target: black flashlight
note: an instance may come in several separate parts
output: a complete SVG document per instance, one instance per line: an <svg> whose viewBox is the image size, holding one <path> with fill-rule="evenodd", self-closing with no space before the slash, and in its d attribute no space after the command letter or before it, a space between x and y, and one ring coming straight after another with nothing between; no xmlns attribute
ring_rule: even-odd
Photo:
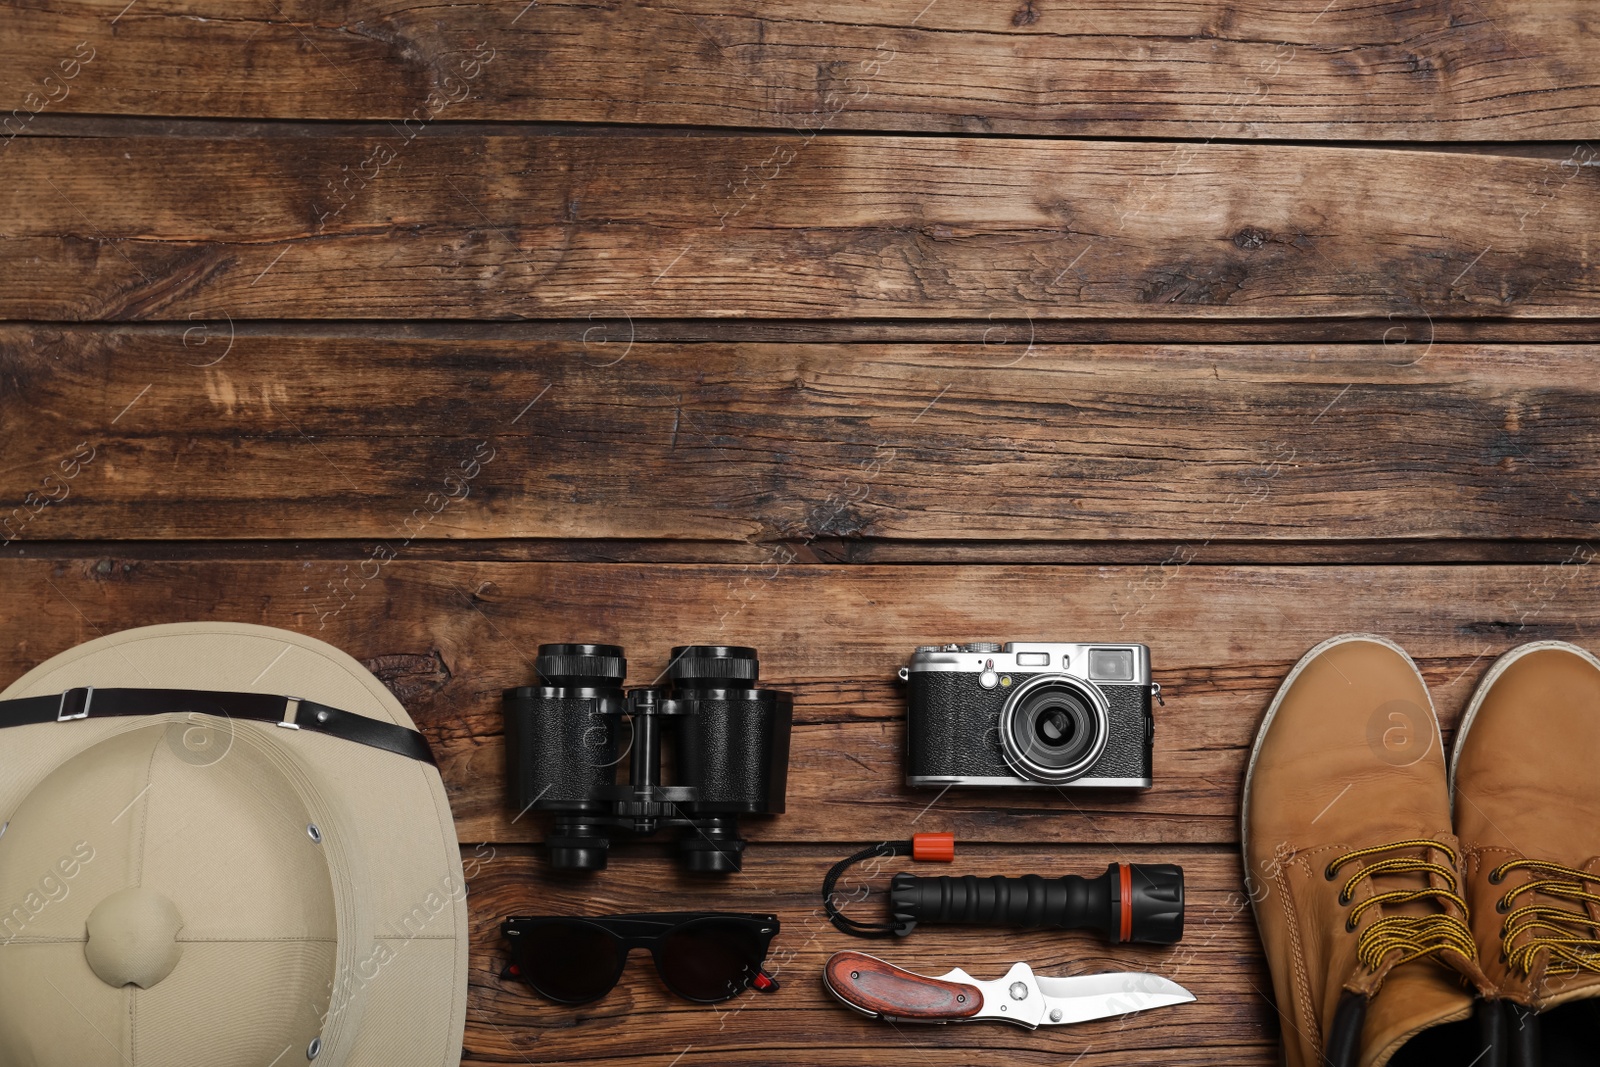
<svg viewBox="0 0 1600 1067"><path fill-rule="evenodd" d="M892 878L889 899L894 934L906 935L920 922L994 925L1027 928L1094 929L1111 941L1168 944L1181 940L1183 925L1183 872L1178 865L1111 863L1104 874L1091 878L1068 876L1048 878L1037 875L978 877L923 877L903 872Z"/></svg>

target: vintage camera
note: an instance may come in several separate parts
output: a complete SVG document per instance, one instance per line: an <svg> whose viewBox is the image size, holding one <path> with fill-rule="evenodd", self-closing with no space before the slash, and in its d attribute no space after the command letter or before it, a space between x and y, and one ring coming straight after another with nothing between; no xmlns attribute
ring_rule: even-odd
<svg viewBox="0 0 1600 1067"><path fill-rule="evenodd" d="M539 685L507 689L503 697L510 800L520 813L532 810L554 813L552 832L547 839L552 867L571 870L604 869L613 832L648 836L663 827L679 828L679 857L689 871L721 872L739 871L745 842L738 834L738 816L784 812L792 707L790 693L756 687L760 669L754 648L702 645L675 647L665 673L666 687L623 690L627 662L619 645L543 644L534 663ZM618 767L626 761L630 780L618 784ZM672 782L662 780L663 762L675 769Z"/></svg>
<svg viewBox="0 0 1600 1067"><path fill-rule="evenodd" d="M1148 648L1143 644L1007 642L920 646L898 676L907 686L907 785L915 786L1066 786L1086 788L1139 789L1151 787L1153 731L1152 698L1159 699L1159 686L1151 681Z"/></svg>

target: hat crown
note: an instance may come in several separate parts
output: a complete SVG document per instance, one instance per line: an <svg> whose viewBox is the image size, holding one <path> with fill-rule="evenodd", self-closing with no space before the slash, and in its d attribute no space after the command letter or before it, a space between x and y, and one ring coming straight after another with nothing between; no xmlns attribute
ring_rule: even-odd
<svg viewBox="0 0 1600 1067"><path fill-rule="evenodd" d="M338 825L293 757L264 726L184 713L125 721L120 731L90 745L39 778L13 812L0 846L0 901L17 903L0 917L8 942L0 955L0 1062L56 1067L145 1067L203 1062L227 1066L270 1063L286 1048L304 1050L319 1037L331 1064L342 1058L328 1024L336 988L341 929L329 853ZM86 1023L72 1041L62 1037L62 1011ZM216 739L197 745L196 731L213 731ZM212 1021L201 1029L192 1024L197 1015ZM339 1021L352 1009L338 1001Z"/></svg>
<svg viewBox="0 0 1600 1067"><path fill-rule="evenodd" d="M102 981L116 989L130 984L148 990L172 973L182 955L182 946L176 939L184 923L175 904L163 894L141 887L133 887L111 894L98 904L88 918L84 954L91 968Z"/></svg>

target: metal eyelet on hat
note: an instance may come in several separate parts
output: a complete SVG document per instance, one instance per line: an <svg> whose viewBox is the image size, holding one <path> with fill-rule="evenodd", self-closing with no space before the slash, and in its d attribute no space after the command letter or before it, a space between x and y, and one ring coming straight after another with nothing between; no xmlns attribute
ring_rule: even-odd
<svg viewBox="0 0 1600 1067"><path fill-rule="evenodd" d="M321 1041L320 1036L313 1038L308 1047L306 1055L308 1060L314 1060L319 1055L321 1048Z"/></svg>
<svg viewBox="0 0 1600 1067"><path fill-rule="evenodd" d="M323 837L320 828L314 823L309 823L306 828L308 835L313 842L318 844L322 843Z"/></svg>

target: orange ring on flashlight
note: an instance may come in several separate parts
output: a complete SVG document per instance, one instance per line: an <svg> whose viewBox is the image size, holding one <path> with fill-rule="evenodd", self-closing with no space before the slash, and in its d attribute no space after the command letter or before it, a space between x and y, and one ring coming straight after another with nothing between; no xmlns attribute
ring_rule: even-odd
<svg viewBox="0 0 1600 1067"><path fill-rule="evenodd" d="M1133 914L1131 868L1129 864L1118 864L1120 873L1121 904L1120 927L1120 942L1127 942L1131 941Z"/></svg>

